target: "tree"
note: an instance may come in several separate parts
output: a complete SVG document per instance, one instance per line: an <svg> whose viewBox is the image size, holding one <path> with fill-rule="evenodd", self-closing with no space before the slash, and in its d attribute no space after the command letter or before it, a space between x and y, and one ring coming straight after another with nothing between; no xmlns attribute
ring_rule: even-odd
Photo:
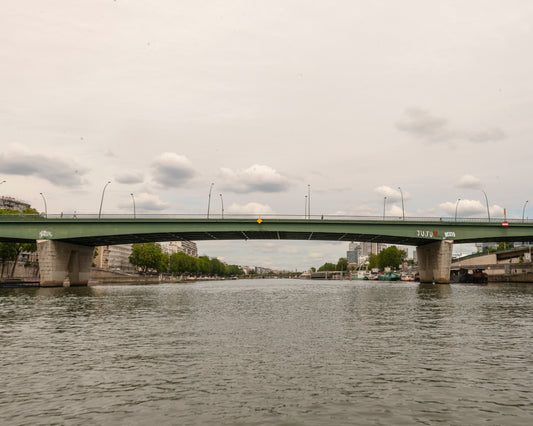
<svg viewBox="0 0 533 426"><path fill-rule="evenodd" d="M399 250L396 246L392 246L383 250L377 255L378 259L378 268L383 269L386 267L390 267L395 269L399 267L400 264L404 261L408 254L403 250Z"/></svg>
<svg viewBox="0 0 533 426"><path fill-rule="evenodd" d="M138 244L133 244L132 253L129 257L130 263L141 268L142 272L145 273L150 269L160 272L167 270L168 261L168 257L163 254L160 246L155 243L136 243Z"/></svg>
<svg viewBox="0 0 533 426"><path fill-rule="evenodd" d="M2 242L0 245L0 259L2 263L2 268L0 276L3 276L6 261L14 261L11 272L11 276L13 277L19 256L23 252L35 252L37 249L36 242L23 243L13 242ZM4 215L33 214L39 214L36 210L30 207L27 207L21 211L16 210L0 209L0 214Z"/></svg>
<svg viewBox="0 0 533 426"><path fill-rule="evenodd" d="M347 258L342 258L342 257L338 259L338 260L336 268L337 271L344 271L348 269L348 263Z"/></svg>
<svg viewBox="0 0 533 426"><path fill-rule="evenodd" d="M336 265L332 263L326 262L325 264L320 267L319 268L318 270L319 272L324 271L335 271L336 269Z"/></svg>

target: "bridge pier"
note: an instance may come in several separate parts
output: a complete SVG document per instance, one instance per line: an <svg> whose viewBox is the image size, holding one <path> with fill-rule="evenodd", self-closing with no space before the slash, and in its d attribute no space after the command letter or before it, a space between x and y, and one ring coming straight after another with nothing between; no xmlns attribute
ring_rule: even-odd
<svg viewBox="0 0 533 426"><path fill-rule="evenodd" d="M37 248L39 261L40 275L40 286L63 286L66 278L68 277L71 286L87 286L90 276L90 269L92 264L94 252L94 247L82 246L63 242L48 240L37 240Z"/></svg>
<svg viewBox="0 0 533 426"><path fill-rule="evenodd" d="M429 283L448 284L450 281L450 273L453 245L453 241L449 240L443 240L417 247L417 256L419 268L420 282L423 283Z"/></svg>

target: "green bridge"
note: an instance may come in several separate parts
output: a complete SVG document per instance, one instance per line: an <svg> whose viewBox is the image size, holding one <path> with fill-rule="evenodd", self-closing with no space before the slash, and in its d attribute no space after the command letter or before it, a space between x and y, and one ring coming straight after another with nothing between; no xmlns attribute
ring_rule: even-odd
<svg viewBox="0 0 533 426"><path fill-rule="evenodd" d="M324 216L308 218L271 216L235 216L220 218L173 216L141 216L133 217L87 215L66 217L31 215L1 215L0 220L0 241L37 241L41 275L41 285L61 285L67 275L72 285L87 285L94 246L158 241L245 240L251 239L270 240L349 241L373 242L417 246L421 282L449 282L449 272L453 243L465 243L489 241L533 241L533 221L494 219L490 221L477 219L411 218L393 220L373 217L361 218L350 218L334 216Z"/></svg>

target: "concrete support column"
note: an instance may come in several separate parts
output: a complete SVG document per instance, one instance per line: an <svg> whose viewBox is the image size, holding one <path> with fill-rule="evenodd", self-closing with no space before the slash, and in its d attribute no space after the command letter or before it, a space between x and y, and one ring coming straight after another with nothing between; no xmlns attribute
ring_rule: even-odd
<svg viewBox="0 0 533 426"><path fill-rule="evenodd" d="M448 284L450 281L450 271L453 247L453 241L447 240L443 240L417 247L417 256L419 269L420 281L422 283L431 283Z"/></svg>
<svg viewBox="0 0 533 426"><path fill-rule="evenodd" d="M38 240L37 245L40 273L40 282L41 286L62 286L66 278L69 278L70 285L75 286L87 286L90 276L90 269L93 261L94 247L82 246L63 242L48 240Z"/></svg>

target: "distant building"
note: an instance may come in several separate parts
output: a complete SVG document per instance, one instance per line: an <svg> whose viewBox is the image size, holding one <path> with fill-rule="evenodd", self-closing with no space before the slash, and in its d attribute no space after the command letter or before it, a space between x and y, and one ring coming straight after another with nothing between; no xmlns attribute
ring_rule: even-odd
<svg viewBox="0 0 533 426"><path fill-rule="evenodd" d="M347 252L347 262L350 264L359 264L361 260L362 256L362 252L361 243L354 242L350 242L352 243L349 243L349 248Z"/></svg>
<svg viewBox="0 0 533 426"><path fill-rule="evenodd" d="M11 197L1 197L0 200L0 209L12 210L16 210L20 212L27 208L30 208L30 204L16 199Z"/></svg>
<svg viewBox="0 0 533 426"><path fill-rule="evenodd" d="M198 257L197 243L190 241L172 241L165 244L161 244L162 250L170 255L180 252L182 252L192 257Z"/></svg>
<svg viewBox="0 0 533 426"><path fill-rule="evenodd" d="M126 272L136 272L136 267L129 262L129 257L132 252L132 244L125 244L123 245L109 245L97 247L97 255L94 261L97 268Z"/></svg>

